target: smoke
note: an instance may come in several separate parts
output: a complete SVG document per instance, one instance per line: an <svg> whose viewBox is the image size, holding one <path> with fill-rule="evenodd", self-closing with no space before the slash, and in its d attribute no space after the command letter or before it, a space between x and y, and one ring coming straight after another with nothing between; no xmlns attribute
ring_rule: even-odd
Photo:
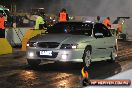
<svg viewBox="0 0 132 88"><path fill-rule="evenodd" d="M79 15L83 16L81 15L85 16L89 15L90 16L98 16L96 15L103 16L132 16L132 0L56 0L56 2L50 4L48 11L51 13L52 12L56 13L59 11L57 10L65 7L68 11L69 14L74 15Z"/></svg>
<svg viewBox="0 0 132 88"><path fill-rule="evenodd" d="M98 16L96 15L103 16L132 16L132 0L26 0L21 4L23 8L28 8L35 7L33 8L40 7L44 7L46 10L46 12L54 14L60 13L58 12L62 9L60 8L66 8L68 13L71 15L89 16Z"/></svg>

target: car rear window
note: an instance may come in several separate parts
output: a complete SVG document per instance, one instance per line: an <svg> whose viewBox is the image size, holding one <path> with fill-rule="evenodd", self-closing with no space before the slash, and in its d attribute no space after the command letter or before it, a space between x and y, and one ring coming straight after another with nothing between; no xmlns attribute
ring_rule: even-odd
<svg viewBox="0 0 132 88"><path fill-rule="evenodd" d="M75 22L64 22L62 23L57 23L53 26L49 28L48 29L48 33L62 33L73 34L86 35L86 34L90 36L91 34L92 36L92 32L93 24L91 23Z"/></svg>

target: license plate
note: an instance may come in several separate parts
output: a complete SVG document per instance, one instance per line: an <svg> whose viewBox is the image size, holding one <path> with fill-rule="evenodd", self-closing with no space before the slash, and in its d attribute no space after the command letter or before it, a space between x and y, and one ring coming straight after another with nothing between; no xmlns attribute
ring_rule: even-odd
<svg viewBox="0 0 132 88"><path fill-rule="evenodd" d="M40 51L40 55L52 56L52 51Z"/></svg>

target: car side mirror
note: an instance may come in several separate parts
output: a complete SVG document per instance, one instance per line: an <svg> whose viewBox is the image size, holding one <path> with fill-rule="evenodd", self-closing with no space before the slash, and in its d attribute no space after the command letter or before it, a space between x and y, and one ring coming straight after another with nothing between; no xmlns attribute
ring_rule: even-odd
<svg viewBox="0 0 132 88"><path fill-rule="evenodd" d="M95 33L95 38L103 38L104 37L103 33Z"/></svg>

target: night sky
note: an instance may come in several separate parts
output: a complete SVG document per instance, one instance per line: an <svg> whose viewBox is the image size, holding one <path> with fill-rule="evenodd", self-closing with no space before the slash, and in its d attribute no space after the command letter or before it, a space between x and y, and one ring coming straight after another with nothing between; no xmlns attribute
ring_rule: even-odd
<svg viewBox="0 0 132 88"><path fill-rule="evenodd" d="M50 13L54 13L54 14L58 13L60 9L64 7L65 8L67 9L69 14L76 15L84 15L95 16L99 15L104 16L131 16L132 18L132 0L15 0L14 2L18 3L17 4L17 9L21 9L26 10L32 8L41 7L45 8L46 12ZM9 3L12 1L10 0L0 0L1 1L5 1L3 2Z"/></svg>

